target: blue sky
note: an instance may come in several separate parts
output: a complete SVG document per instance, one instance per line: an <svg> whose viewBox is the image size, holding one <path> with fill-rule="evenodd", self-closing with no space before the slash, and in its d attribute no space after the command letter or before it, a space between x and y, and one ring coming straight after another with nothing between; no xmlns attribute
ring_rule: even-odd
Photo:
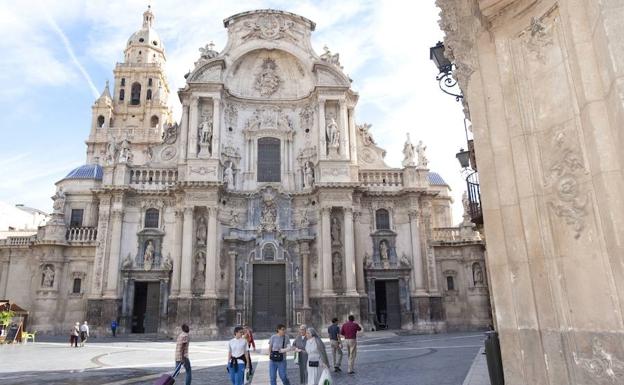
<svg viewBox="0 0 624 385"><path fill-rule="evenodd" d="M455 222L461 217L461 195L465 187L455 156L459 148L465 146L461 105L440 91L434 78L437 72L429 60L428 49L444 36L437 25L439 11L432 0L404 1L236 1L133 1L105 0L38 1L0 2L0 79L0 202L20 203L50 211L56 182L73 168L85 162L85 145L91 120L91 106L107 80L111 80L115 63L122 60L124 47L129 36L141 26L142 14L150 2L155 14L155 27L164 43L167 57L167 76L173 91L183 86L185 74L199 56L198 48L213 40L218 51L227 43L222 21L233 14L253 9L274 8L297 13L316 22L313 44L318 53L326 43L333 53L338 52L345 71L353 80L353 88L361 95L355 115L358 123L371 123L374 138L388 153L386 160L389 165L399 168L406 131L410 133L413 143L421 139L425 142L431 170L440 173L453 189ZM170 100L177 121L181 115L177 96L174 92Z"/></svg>

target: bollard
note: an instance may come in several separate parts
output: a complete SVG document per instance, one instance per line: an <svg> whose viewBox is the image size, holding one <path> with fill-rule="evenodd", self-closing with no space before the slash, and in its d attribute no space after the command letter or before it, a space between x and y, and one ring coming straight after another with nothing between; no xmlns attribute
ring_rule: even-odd
<svg viewBox="0 0 624 385"><path fill-rule="evenodd" d="M485 349L486 358L490 380L491 385L504 385L504 379L502 359L498 334L496 331L486 332Z"/></svg>

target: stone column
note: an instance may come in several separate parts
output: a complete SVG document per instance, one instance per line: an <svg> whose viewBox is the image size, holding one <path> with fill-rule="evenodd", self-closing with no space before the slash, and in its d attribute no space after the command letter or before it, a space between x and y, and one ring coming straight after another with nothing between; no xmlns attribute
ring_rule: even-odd
<svg viewBox="0 0 624 385"><path fill-rule="evenodd" d="M190 105L188 133L188 158L196 158L198 151L198 145L199 105L199 97L195 96L191 96Z"/></svg>
<svg viewBox="0 0 624 385"><path fill-rule="evenodd" d="M309 261L310 251L308 242L305 241L300 243L300 251L302 259L302 267L301 271L302 275L303 295L303 308L309 308L309 269Z"/></svg>
<svg viewBox="0 0 624 385"><path fill-rule="evenodd" d="M230 309L235 309L236 307L236 264L236 252L233 250L228 250L228 257L229 259L228 264L229 272L228 277L229 275L229 289L228 304Z"/></svg>
<svg viewBox="0 0 624 385"><path fill-rule="evenodd" d="M180 159L184 159L186 158L188 142L189 122L189 106L187 101L183 106L182 115L178 135L178 150L180 155Z"/></svg>
<svg viewBox="0 0 624 385"><path fill-rule="evenodd" d="M117 298L117 289L119 277L119 266L121 243L121 237L123 222L122 224L123 213L121 208L113 208L111 219L112 224L111 245L109 255L109 259L107 280L105 296L113 298Z"/></svg>
<svg viewBox="0 0 624 385"><path fill-rule="evenodd" d="M326 132L325 109L325 100L319 100L319 109L318 107L319 115L318 123L319 125L319 149L320 155L319 159L324 160L322 159L327 159L327 149Z"/></svg>
<svg viewBox="0 0 624 385"><path fill-rule="evenodd" d="M418 222L418 212L415 210L410 210L408 214L409 218L411 247L412 255L412 274L413 278L412 280L413 284L410 290L412 294L419 295L425 294L423 271L423 265L420 241L420 238Z"/></svg>
<svg viewBox="0 0 624 385"><path fill-rule="evenodd" d="M179 297L190 297L192 293L191 288L191 280L193 260L192 250L193 244L193 236L194 232L193 227L193 215L194 207L184 207L184 215L182 247L181 275Z"/></svg>
<svg viewBox="0 0 624 385"><path fill-rule="evenodd" d="M361 239L361 235L360 237L356 228L357 218L361 215L361 211L353 211L354 229L354 238L356 246L355 248L356 262L356 267L355 265L356 273L356 283L357 289L360 294L365 293L364 266L363 267L364 260L363 253L362 249L366 249L365 244ZM368 233L364 236L368 239Z"/></svg>
<svg viewBox="0 0 624 385"><path fill-rule="evenodd" d="M344 208L344 219L345 245L344 249L345 255L345 267L346 289L346 295L351 296L357 296L356 282L355 251L353 219L353 213L351 208Z"/></svg>
<svg viewBox="0 0 624 385"><path fill-rule="evenodd" d="M220 153L220 132L221 134L220 125L221 121L220 106L220 98L213 97L213 136L212 141L211 154L212 158L218 158Z"/></svg>
<svg viewBox="0 0 624 385"><path fill-rule="evenodd" d="M218 230L217 225L217 207L208 207L208 233L206 245L206 258L205 281L204 297L212 298L216 298L216 272L218 268L217 257L217 234Z"/></svg>
<svg viewBox="0 0 624 385"><path fill-rule="evenodd" d="M340 134L340 155L343 160L349 157L350 147L349 128L348 113L345 100L339 100L339 114L340 126L339 130Z"/></svg>
<svg viewBox="0 0 624 385"><path fill-rule="evenodd" d="M180 280L182 253L182 244L183 224L184 210L176 208L175 211L175 221L173 239L173 265L171 281L171 296L174 297L178 296L180 292Z"/></svg>
<svg viewBox="0 0 624 385"><path fill-rule="evenodd" d="M161 299L160 297L161 309L161 316L166 316L167 314L167 307L169 294L168 291L169 286L168 283L168 279L162 279L160 282L160 291Z"/></svg>
<svg viewBox="0 0 624 385"><path fill-rule="evenodd" d="M2 262L2 268L0 276L0 297L3 298L7 298L6 293L6 291L8 283L8 279L9 275L8 275L10 263L9 261L5 261L7 262Z"/></svg>
<svg viewBox="0 0 624 385"><path fill-rule="evenodd" d="M349 157L352 164L357 164L357 130L355 124L354 109L349 107L348 112L348 117L349 139Z"/></svg>
<svg viewBox="0 0 624 385"><path fill-rule="evenodd" d="M323 276L323 296L330 296L334 295L333 286L332 263L331 249L330 218L331 207L325 207L321 209L322 233L322 254Z"/></svg>

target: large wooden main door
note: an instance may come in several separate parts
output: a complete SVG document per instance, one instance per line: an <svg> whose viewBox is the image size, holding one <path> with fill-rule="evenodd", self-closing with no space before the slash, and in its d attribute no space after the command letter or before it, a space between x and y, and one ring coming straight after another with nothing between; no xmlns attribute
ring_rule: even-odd
<svg viewBox="0 0 624 385"><path fill-rule="evenodd" d="M285 271L285 265L281 264L277 265L267 265L255 264L253 268L252 325L255 331L274 331L277 324L286 324L286 294Z"/></svg>
<svg viewBox="0 0 624 385"><path fill-rule="evenodd" d="M375 283L375 297L377 318L380 325L382 327L390 329L401 329L401 318L400 297L398 280L377 280Z"/></svg>
<svg viewBox="0 0 624 385"><path fill-rule="evenodd" d="M160 282L135 282L134 293L134 300L131 330L132 333L155 333L158 331L159 317Z"/></svg>

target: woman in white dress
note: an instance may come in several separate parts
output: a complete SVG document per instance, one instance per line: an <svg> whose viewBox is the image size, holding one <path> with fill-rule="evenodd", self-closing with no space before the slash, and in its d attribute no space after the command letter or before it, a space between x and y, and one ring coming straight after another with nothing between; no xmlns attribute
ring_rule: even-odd
<svg viewBox="0 0 624 385"><path fill-rule="evenodd" d="M322 341L317 332L314 328L308 328L306 335L307 340L306 341L305 349L308 356L308 368L307 366L308 380L307 385L317 385L324 368L329 368L329 363L324 343Z"/></svg>

